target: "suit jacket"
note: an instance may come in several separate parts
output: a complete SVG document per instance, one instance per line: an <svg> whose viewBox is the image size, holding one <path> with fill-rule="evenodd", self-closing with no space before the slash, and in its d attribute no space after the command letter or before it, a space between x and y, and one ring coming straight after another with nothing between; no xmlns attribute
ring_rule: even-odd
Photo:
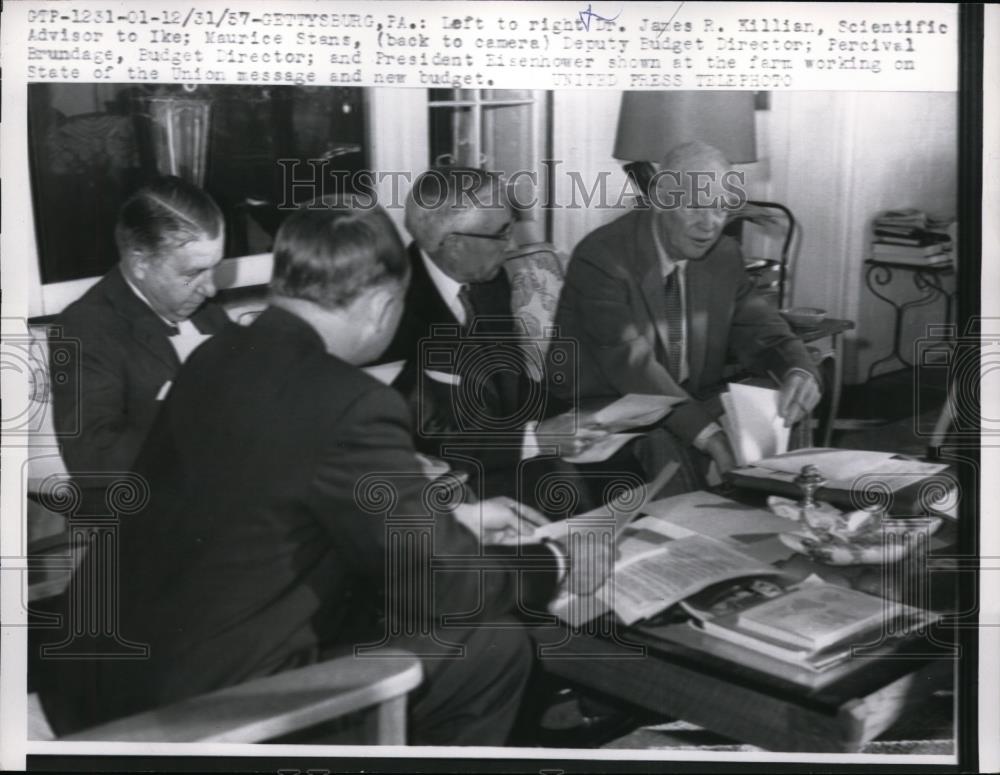
<svg viewBox="0 0 1000 775"><path fill-rule="evenodd" d="M379 611L411 611L428 605L398 598L420 594L424 586L409 574L429 562L428 553L479 555L479 541L448 513L429 514L422 498L426 483L413 452L407 407L396 392L327 352L316 330L291 313L270 307L250 327L231 326L198 349L180 371L134 467L149 483L150 501L138 514L121 519L118 535L119 636L150 647L150 659L53 661L47 664L41 693L47 712L61 720L59 733L314 661L322 648L376 641L387 630L378 620ZM512 606L515 577L501 568L497 573L457 572L434 586L434 613L480 610L485 618ZM417 541L408 561L387 562L389 515L404 530L415 520L433 523L434 550ZM527 573L536 603L554 592L555 569ZM71 584L90 583L94 553L89 552ZM545 546L533 547L540 556L553 557Z"/></svg>
<svg viewBox="0 0 1000 775"><path fill-rule="evenodd" d="M654 393L695 399L675 408L666 421L667 428L690 443L713 418L697 399L705 398L722 383L724 365L736 358L745 368L782 377L791 367L803 368L818 378L807 350L776 311L755 291L753 282L745 271L737 242L723 236L702 260L688 261L685 276L689 380L680 386L666 369L666 301L661 267L649 220L653 211L633 211L591 233L578 245L571 258L556 317L561 335L578 340L580 362L577 379L562 391L581 398L610 397L633 393Z"/></svg>
<svg viewBox="0 0 1000 775"><path fill-rule="evenodd" d="M431 280L415 243L409 247L411 271L403 315L395 337L380 362L406 360L406 365L393 385L408 399L413 416L418 450L435 456L450 457L441 451L448 445L475 445L469 452L487 472L505 469L513 472L519 460L524 425L530 420L539 420L565 409L565 405L528 377L516 322L511 312L511 287L505 272L500 272L494 280L469 286L478 322L472 333L462 334L459 323ZM459 385L448 385L427 376L426 369L458 375ZM469 469L460 461L452 460L455 467Z"/></svg>
<svg viewBox="0 0 1000 775"><path fill-rule="evenodd" d="M61 453L71 474L124 472L129 470L162 402L156 400L165 383L174 379L180 366L177 354L169 340L167 324L129 288L119 268L115 267L81 297L65 309L58 320L63 336L79 342L77 365L59 368L71 376L66 382L53 381L54 426L60 437ZM217 334L231 322L221 306L209 301L192 316L191 321L203 334Z"/></svg>

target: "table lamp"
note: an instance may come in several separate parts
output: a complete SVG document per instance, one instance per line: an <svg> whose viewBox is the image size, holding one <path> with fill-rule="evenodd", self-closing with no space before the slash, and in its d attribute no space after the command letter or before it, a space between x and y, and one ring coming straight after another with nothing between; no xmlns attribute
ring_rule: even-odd
<svg viewBox="0 0 1000 775"><path fill-rule="evenodd" d="M718 148L732 164L749 163L757 160L754 112L755 100L753 91L627 91L623 91L613 157L630 163L623 166L644 193L655 170L653 162L660 162L671 148L685 142L699 140Z"/></svg>

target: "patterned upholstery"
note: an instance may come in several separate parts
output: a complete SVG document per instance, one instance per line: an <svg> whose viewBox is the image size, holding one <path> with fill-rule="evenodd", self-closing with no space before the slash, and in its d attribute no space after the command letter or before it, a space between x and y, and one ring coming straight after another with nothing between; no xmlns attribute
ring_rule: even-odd
<svg viewBox="0 0 1000 775"><path fill-rule="evenodd" d="M518 247L504 266L511 286L511 313L523 321L525 342L524 347L529 372L536 381L541 380L542 366L538 359L540 355L544 356L552 330L555 313L564 279L565 260L549 242Z"/></svg>

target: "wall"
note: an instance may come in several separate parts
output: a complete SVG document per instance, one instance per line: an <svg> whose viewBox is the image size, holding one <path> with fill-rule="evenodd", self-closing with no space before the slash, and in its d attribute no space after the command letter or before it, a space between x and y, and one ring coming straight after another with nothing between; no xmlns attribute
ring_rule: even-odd
<svg viewBox="0 0 1000 775"><path fill-rule="evenodd" d="M865 382L870 364L892 350L893 313L889 305L875 298L864 285L871 217L882 209L909 207L953 215L956 211L957 160L957 95L950 93L774 92L767 121L770 139L771 177L769 196L790 206L801 224L801 237L790 285L794 304L826 308L832 315L854 320L858 328L846 337L845 383ZM944 322L944 301L911 310L903 328L904 349L925 332L926 324ZM911 272L903 272L884 290L902 301L918 297ZM877 373L895 368L890 363Z"/></svg>

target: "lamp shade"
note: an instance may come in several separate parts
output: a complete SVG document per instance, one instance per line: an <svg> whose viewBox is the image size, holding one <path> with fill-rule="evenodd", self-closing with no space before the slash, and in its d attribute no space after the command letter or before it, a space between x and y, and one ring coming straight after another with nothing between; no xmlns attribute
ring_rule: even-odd
<svg viewBox="0 0 1000 775"><path fill-rule="evenodd" d="M620 160L659 162L671 148L681 143L698 140L718 148L731 163L747 163L756 161L756 143L754 117L754 91L627 91L623 92L613 156Z"/></svg>

